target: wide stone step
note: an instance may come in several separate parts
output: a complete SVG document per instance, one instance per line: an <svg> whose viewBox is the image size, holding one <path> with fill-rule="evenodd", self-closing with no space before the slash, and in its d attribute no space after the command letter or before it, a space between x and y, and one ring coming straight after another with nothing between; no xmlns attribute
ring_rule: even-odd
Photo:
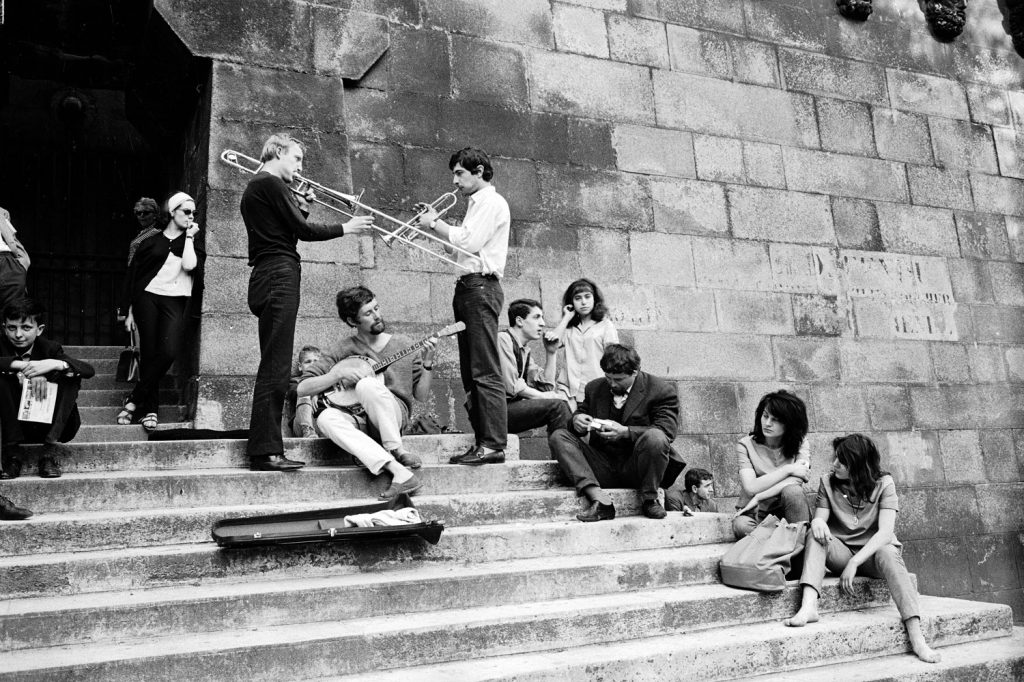
<svg viewBox="0 0 1024 682"><path fill-rule="evenodd" d="M83 425L116 425L116 417L122 402L118 401L115 405L107 406L84 406L79 403L79 411ZM179 422L184 421L187 415L187 407L182 405L163 405L158 408L158 418L161 423L168 422ZM124 394L129 393L126 388Z"/></svg>
<svg viewBox="0 0 1024 682"><path fill-rule="evenodd" d="M575 521L517 523L447 528L438 545L430 545L414 537L403 541L342 543L222 550L213 543L164 545L138 548L0 557L0 598L122 590L258 576L282 577L352 572L409 566L411 562L444 562L475 563L620 551L628 551L722 543L733 539L728 515L703 514L687 518L677 513L658 521L637 517L624 517L605 522L586 524ZM174 528L167 529L169 539L174 537Z"/></svg>
<svg viewBox="0 0 1024 682"><path fill-rule="evenodd" d="M102 390L117 389L127 394L134 386L134 382L122 382L116 381L116 376L113 372L107 373L100 373L98 370L96 375L83 381L82 386L82 390ZM173 376L164 376L160 383L161 387L165 389L173 389L175 380Z"/></svg>
<svg viewBox="0 0 1024 682"><path fill-rule="evenodd" d="M223 519L306 511L375 502L376 498L334 498L299 503L228 506L130 511L118 510L91 512L40 513L25 522L0 524L0 556L28 555L52 552L72 552L120 548L208 542L213 523ZM572 519L580 507L573 490L556 490L416 497L416 505L424 519L441 521L447 527ZM614 496L618 513L624 516L640 514L641 500L634 490L618 490Z"/></svg>
<svg viewBox="0 0 1024 682"><path fill-rule="evenodd" d="M127 394L129 389L101 389L93 390L88 387L87 383L83 381L83 387L79 394L77 404L81 407L102 407L113 408L114 417ZM179 397L178 391L164 388L160 390L158 400L161 405L173 405L177 404Z"/></svg>
<svg viewBox="0 0 1024 682"><path fill-rule="evenodd" d="M923 663L911 655L905 654L883 656L858 662L854 670L849 663L820 666L778 674L761 675L741 678L753 682L820 682L824 680L848 680L856 682L923 682L927 680L957 682L1018 682L1024 679L1024 627L1014 627L1010 636L947 646L941 649L942 659L938 664Z"/></svg>
<svg viewBox="0 0 1024 682"><path fill-rule="evenodd" d="M558 649L598 642L610 643L643 635L692 635L717 626L782 618L792 612L799 597L796 584L770 599L717 585L662 588L510 605L465 608L338 621L271 626L112 643L73 645L53 650L44 658L34 649L7 652L5 665L20 673L19 680L44 679L37 674L62 675L62 663L74 664L76 674L120 680L159 680L180 679L216 681L290 679L305 675L364 673L404 665ZM842 599L841 607L871 610L888 599L886 590L873 581L853 599ZM40 670L40 657L45 661L45 670ZM834 582L827 592L837 592Z"/></svg>
<svg viewBox="0 0 1024 682"><path fill-rule="evenodd" d="M74 439L73 443L112 442L139 442L148 440L148 432L139 424L124 425L112 424L99 425L83 424ZM175 428L187 428L191 426L191 422L161 422L157 430L165 430Z"/></svg>
<svg viewBox="0 0 1024 682"><path fill-rule="evenodd" d="M374 497L385 489L385 482L356 467L341 467L309 467L293 473L253 472L236 468L222 469L72 473L57 479L42 479L24 473L19 479L4 482L4 494L36 512L37 516L23 523L31 525L53 513L74 512L105 512L140 509L189 509L207 506L213 501L223 506L280 504L284 500L297 503L321 502L328 506L339 506L357 498ZM564 485L557 462L523 461L474 468L454 465L426 466L416 473L424 479L423 496L460 493L468 490L484 496L522 490L542 490ZM0 524L1 531L8 524Z"/></svg>
<svg viewBox="0 0 1024 682"><path fill-rule="evenodd" d="M73 472L249 467L245 440L197 440L191 441L98 442L73 442L61 445L59 455L64 471ZM403 438L406 448L420 455L425 463L447 463L451 456L462 452L474 442L471 434L445 434L440 435L411 436ZM308 439L291 438L283 440L286 454L293 459L304 461L314 466L348 464L352 457L326 439ZM507 461L517 461L519 453L518 440L510 436L506 454ZM26 464L37 459L41 445L25 445L24 450Z"/></svg>
<svg viewBox="0 0 1024 682"><path fill-rule="evenodd" d="M717 582L717 563L728 544L576 556L550 557L461 566L454 573L449 565L424 565L412 569L321 577L166 588L7 600L0 615L0 651L118 639L119 640L307 622L322 622L432 611L442 606L453 609L523 603L670 586Z"/></svg>
<svg viewBox="0 0 1024 682"><path fill-rule="evenodd" d="M825 615L817 625L795 629L770 621L575 647L566 649L405 668L350 677L330 677L335 682L358 679L362 682L450 682L501 682L587 682L593 680L664 680L696 677L702 680L729 680L767 673L779 674L809 666L844 663L840 677L820 676L816 680L856 680L861 660L909 651L909 643L894 605ZM1005 605L932 597L921 597L922 623L931 644L941 647L1008 636L1012 627L1012 611ZM638 634L657 634L657 623L645 622L636 624ZM924 680L930 668L923 667ZM791 680L787 673L779 679Z"/></svg>
<svg viewBox="0 0 1024 682"><path fill-rule="evenodd" d="M97 359L113 359L116 361L124 347L115 345L103 346L72 346L64 345L65 354L76 358L85 359L91 363Z"/></svg>

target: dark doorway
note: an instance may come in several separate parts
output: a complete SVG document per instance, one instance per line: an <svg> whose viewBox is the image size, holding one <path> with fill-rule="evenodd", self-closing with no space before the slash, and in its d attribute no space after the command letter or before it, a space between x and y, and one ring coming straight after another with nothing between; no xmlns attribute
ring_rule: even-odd
<svg viewBox="0 0 1024 682"><path fill-rule="evenodd" d="M202 111L209 68L202 60L193 59L146 0L8 0L0 37L3 71L0 86L0 143L5 159L0 166L0 205L10 211L11 219L32 259L28 282L29 294L49 308L49 335L69 345L112 345L124 342L123 330L116 320L129 242L139 230L131 209L139 196L153 197L159 202L183 184L185 152Z"/></svg>

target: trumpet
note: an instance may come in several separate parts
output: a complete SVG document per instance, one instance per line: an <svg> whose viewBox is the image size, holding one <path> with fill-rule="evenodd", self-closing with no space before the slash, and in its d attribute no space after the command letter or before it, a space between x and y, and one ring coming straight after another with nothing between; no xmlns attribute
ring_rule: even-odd
<svg viewBox="0 0 1024 682"><path fill-rule="evenodd" d="M409 225L415 226L420 218L425 214L428 209L433 209L437 211L437 218L439 219L455 206L458 200L457 195L453 192L447 192L436 199L428 205L424 205L408 222ZM405 228L398 228L393 232L382 237L382 241L390 247L393 240L400 237L415 238L415 234L411 235L407 234ZM417 228L413 227L411 231L415 233L422 232Z"/></svg>
<svg viewBox="0 0 1024 682"><path fill-rule="evenodd" d="M414 241L415 237L424 237L439 243L443 246L469 257L480 258L479 254L473 253L452 245L447 241L418 227L414 224L423 214L427 208L433 208L443 215L457 203L457 197L453 192L446 193L421 210L409 221L403 221L368 205L361 200L362 192L357 195L346 194L295 173L294 177L295 185L288 188L297 195L305 198L311 190L322 195L329 201L314 197L312 202L351 218L355 216L356 211L361 210L398 225L392 231L372 223L372 228L382 234L382 240L390 248L393 241L397 240L461 269L472 272L472 268ZM222 162L253 176L261 170L263 163L252 157L230 149L222 152L220 156Z"/></svg>

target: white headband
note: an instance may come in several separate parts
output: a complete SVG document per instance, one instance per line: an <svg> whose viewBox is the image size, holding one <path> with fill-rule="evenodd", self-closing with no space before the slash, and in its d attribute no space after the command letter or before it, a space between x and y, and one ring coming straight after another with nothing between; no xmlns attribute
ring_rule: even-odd
<svg viewBox="0 0 1024 682"><path fill-rule="evenodd" d="M182 192L177 192L167 201L168 212L172 213L186 201L192 201L194 204L194 199L186 193Z"/></svg>

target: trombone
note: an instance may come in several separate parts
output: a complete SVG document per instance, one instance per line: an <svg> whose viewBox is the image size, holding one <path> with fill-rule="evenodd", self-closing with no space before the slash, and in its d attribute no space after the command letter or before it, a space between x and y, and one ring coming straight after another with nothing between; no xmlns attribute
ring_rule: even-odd
<svg viewBox="0 0 1024 682"><path fill-rule="evenodd" d="M472 268L414 241L414 237L421 236L439 243L444 247L470 257L479 259L481 256L452 245L446 240L422 229L413 224L423 215L428 208L434 208L441 216L457 204L457 197L452 191L444 194L426 207L422 208L408 221L402 221L361 201L362 191L357 195L345 194L295 173L296 186L289 185L289 189L298 196L305 197L311 189L327 198L330 202L314 197L312 202L351 218L355 216L355 211L362 210L396 224L392 231L372 223L372 228L382 233L382 241L390 248L393 241L397 240L464 270L472 272ZM255 175L261 170L263 162L231 149L223 151L220 157L222 162L246 173Z"/></svg>

